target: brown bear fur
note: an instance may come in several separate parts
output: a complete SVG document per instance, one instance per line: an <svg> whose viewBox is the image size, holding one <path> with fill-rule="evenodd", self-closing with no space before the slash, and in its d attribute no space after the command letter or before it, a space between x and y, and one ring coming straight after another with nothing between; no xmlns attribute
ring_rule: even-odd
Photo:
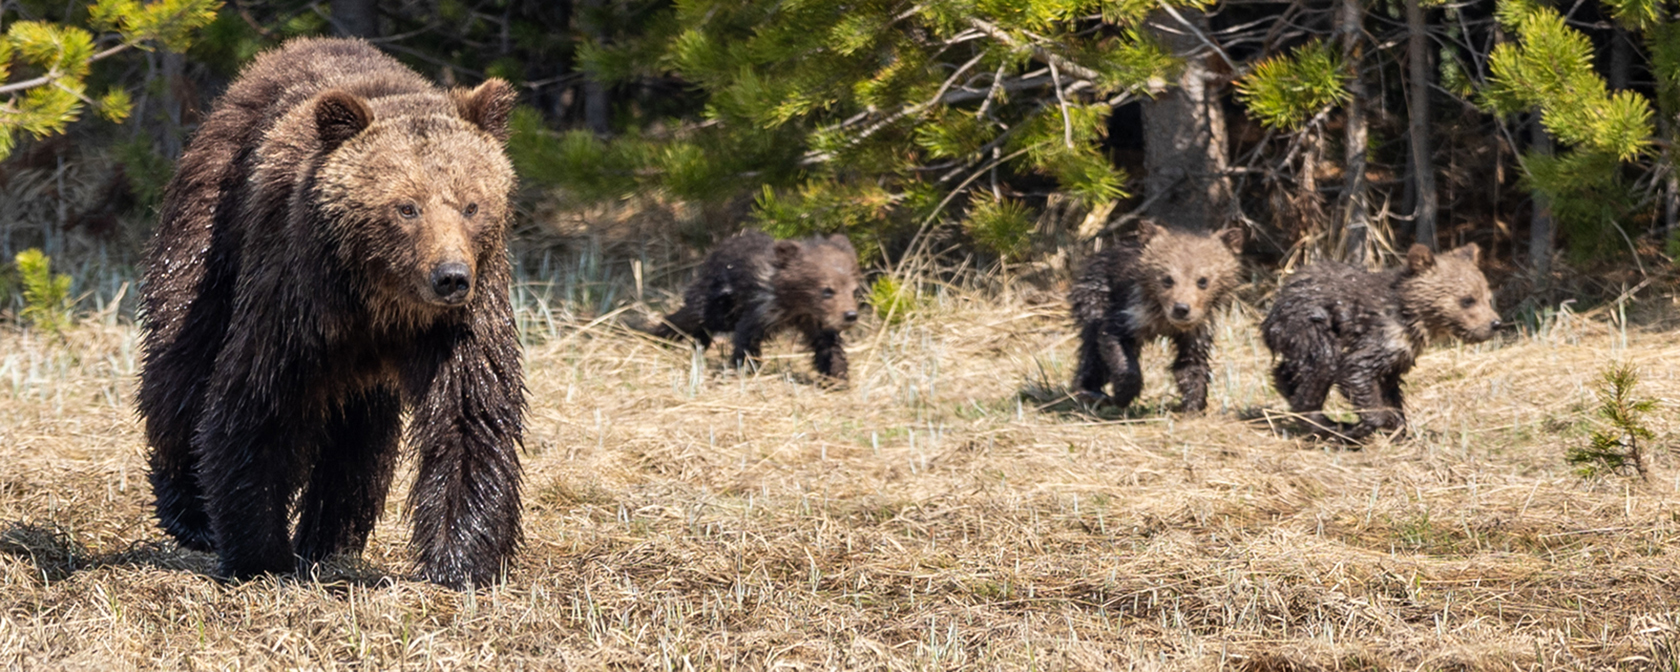
<svg viewBox="0 0 1680 672"><path fill-rule="evenodd" d="M703 349L710 346L713 332L731 332L733 340L732 367L742 367L748 358L760 357L762 340L788 328L801 333L814 354L815 369L822 375L845 381L849 369L840 333L857 323L858 313L857 291L861 280L855 249L843 235L795 240L776 240L763 232L745 232L722 242L707 255L695 280L685 288L683 307L643 330L662 338L691 337Z"/></svg>
<svg viewBox="0 0 1680 672"><path fill-rule="evenodd" d="M520 468L517 454L524 402L519 348L508 297L510 270L504 243L514 174L501 146L514 93L507 83L491 79L475 89L445 92L360 40L300 39L258 56L229 88L193 139L165 193L143 289L144 354L138 403L146 428L159 524L185 547L218 553L220 575L238 578L292 570L340 552L359 553L383 508L407 411L407 442L418 455L418 477L409 498L412 553L424 578L453 587L492 582L520 542Z"/></svg>
<svg viewBox="0 0 1680 672"><path fill-rule="evenodd" d="M1379 431L1400 431L1405 425L1400 381L1430 339L1451 336L1473 343L1489 339L1501 324L1485 277L1478 267L1480 249L1474 243L1437 256L1421 244L1409 248L1406 266L1375 273L1341 263L1320 263L1307 267L1285 282L1261 327L1265 343L1276 358L1274 385L1315 434L1359 440ZM1359 413L1360 421L1351 427L1329 421L1321 411L1332 385L1338 388Z"/></svg>
<svg viewBox="0 0 1680 672"><path fill-rule="evenodd" d="M1123 409L1141 393L1143 379L1138 359L1142 343L1163 335L1172 340L1178 353L1171 368L1182 397L1181 411L1193 413L1204 410L1211 373L1212 316L1226 301L1238 281L1243 232L1232 227L1210 234L1172 231L1143 220L1135 240L1098 253L1085 265L1068 297L1081 337L1074 391L1088 398L1103 399L1103 387L1112 384L1111 400Z"/></svg>

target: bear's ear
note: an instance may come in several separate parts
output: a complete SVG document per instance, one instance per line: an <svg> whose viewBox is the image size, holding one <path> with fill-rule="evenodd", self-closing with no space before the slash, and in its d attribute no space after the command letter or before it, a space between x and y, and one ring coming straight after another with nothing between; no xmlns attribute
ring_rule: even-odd
<svg viewBox="0 0 1680 672"><path fill-rule="evenodd" d="M1421 274L1433 268L1435 264L1434 255L1428 247L1420 243L1410 247L1407 253L1407 270L1413 274Z"/></svg>
<svg viewBox="0 0 1680 672"><path fill-rule="evenodd" d="M828 237L829 242L847 252L855 254L855 249L847 237L844 234L836 233Z"/></svg>
<svg viewBox="0 0 1680 672"><path fill-rule="evenodd" d="M1447 255L1458 257L1466 260L1473 264L1479 264L1480 256L1480 250L1478 245L1472 242L1448 252Z"/></svg>
<svg viewBox="0 0 1680 672"><path fill-rule="evenodd" d="M1227 227L1213 234L1226 245L1234 255L1241 255L1245 239L1245 234L1242 228L1235 227Z"/></svg>
<svg viewBox="0 0 1680 672"><path fill-rule="evenodd" d="M773 264L775 268L780 269L787 268L801 253L801 246L798 242L790 240L778 240L773 247L774 259Z"/></svg>
<svg viewBox="0 0 1680 672"><path fill-rule="evenodd" d="M315 112L316 129L323 153L330 153L370 125L373 118L372 111L362 99L341 90L332 90L321 94L316 103Z"/></svg>
<svg viewBox="0 0 1680 672"><path fill-rule="evenodd" d="M458 89L452 90L451 94L461 118L479 127L500 141L505 141L509 134L508 119L516 99L516 93L509 83L499 78L489 78L473 90Z"/></svg>
<svg viewBox="0 0 1680 672"><path fill-rule="evenodd" d="M1140 244L1146 244L1164 231L1161 227L1146 219L1138 221L1137 238Z"/></svg>

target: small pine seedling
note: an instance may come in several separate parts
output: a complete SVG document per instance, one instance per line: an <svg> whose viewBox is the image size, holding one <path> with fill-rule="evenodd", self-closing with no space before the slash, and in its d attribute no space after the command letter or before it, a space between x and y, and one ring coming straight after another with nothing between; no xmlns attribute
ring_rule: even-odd
<svg viewBox="0 0 1680 672"><path fill-rule="evenodd" d="M1597 412L1605 424L1592 432L1587 445L1569 448L1566 458L1584 478L1606 473L1624 473L1630 469L1644 480L1648 480L1648 466L1642 442L1649 442L1656 434L1644 424L1642 416L1656 407L1655 399L1634 399L1634 389L1638 381L1638 370L1630 363L1613 363L1604 370L1595 392L1601 401Z"/></svg>
<svg viewBox="0 0 1680 672"><path fill-rule="evenodd" d="M22 287L24 303L20 316L24 322L41 331L60 336L72 323L70 292L71 277L65 274L51 274L51 259L39 249L32 248L16 254L15 262Z"/></svg>
<svg viewBox="0 0 1680 672"><path fill-rule="evenodd" d="M903 285L895 278L889 275L882 275L870 287L868 302L874 307L877 314L885 323L892 324L902 321L915 308L915 299L912 289Z"/></svg>

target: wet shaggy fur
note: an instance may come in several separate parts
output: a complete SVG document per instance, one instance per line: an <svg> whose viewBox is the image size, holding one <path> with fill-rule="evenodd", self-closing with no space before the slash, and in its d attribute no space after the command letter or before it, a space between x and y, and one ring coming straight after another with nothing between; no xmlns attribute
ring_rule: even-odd
<svg viewBox="0 0 1680 672"><path fill-rule="evenodd" d="M857 322L860 274L854 247L839 233L828 237L778 241L763 232L745 232L723 242L707 255L695 280L684 290L684 306L643 330L664 339L690 337L704 349L710 346L713 333L732 332L733 351L730 365L741 368L749 358L759 358L763 340L781 330L795 330L801 334L813 353L816 372L833 379L846 380L849 367L840 334Z"/></svg>
<svg viewBox="0 0 1680 672"><path fill-rule="evenodd" d="M1277 299L1261 326L1265 343L1276 358L1273 381L1294 412L1302 416L1308 430L1321 435L1359 440L1379 431L1397 432L1405 427L1401 379L1430 340L1450 335L1472 343L1487 340L1501 324L1485 277L1478 267L1479 247L1473 243L1437 256L1421 244L1408 250L1406 266L1375 273L1341 263L1317 263L1297 273L1281 286ZM1332 386L1337 387L1359 413L1359 423L1350 426L1328 420L1321 411Z"/></svg>
<svg viewBox="0 0 1680 672"><path fill-rule="evenodd" d="M1073 388L1087 398L1103 399L1105 386L1113 385L1109 398L1123 409L1139 395L1144 383L1138 359L1142 343L1162 335L1171 339L1178 353L1171 368L1182 397L1181 411L1193 413L1204 410L1209 381L1213 313L1225 302L1238 280L1243 234L1240 229L1224 229L1210 235L1171 231L1146 221L1140 224L1136 240L1098 253L1085 265L1068 297L1082 338Z"/></svg>
<svg viewBox="0 0 1680 672"><path fill-rule="evenodd" d="M521 365L508 296L510 272L503 242L514 175L502 147L514 92L499 79L470 90L442 91L363 41L302 38L259 56L228 89L185 152L163 202L143 290L144 356L139 394L159 523L185 547L218 553L221 575L238 578L305 567L336 553L360 553L384 505L407 412L407 442L418 455L418 480L407 503L413 526L411 550L423 577L456 587L491 582L520 543L520 443L523 400Z"/></svg>

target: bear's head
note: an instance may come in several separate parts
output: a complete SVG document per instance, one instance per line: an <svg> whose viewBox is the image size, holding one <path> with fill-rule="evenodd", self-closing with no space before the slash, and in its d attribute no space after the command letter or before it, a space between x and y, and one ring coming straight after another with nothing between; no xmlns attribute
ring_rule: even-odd
<svg viewBox="0 0 1680 672"><path fill-rule="evenodd" d="M808 320L823 331L839 331L852 327L858 319L857 294L860 282L860 272L855 250L847 238L839 233L828 237L808 239L804 241L779 240L773 246L774 286L778 301L784 313L796 319Z"/></svg>
<svg viewBox="0 0 1680 672"><path fill-rule="evenodd" d="M1466 341L1477 342L1489 339L1502 323L1492 304L1492 295L1484 275L1479 268L1479 247L1473 242L1438 256L1422 244L1414 244L1408 251L1401 291L1403 304L1432 335L1450 334Z"/></svg>
<svg viewBox="0 0 1680 672"><path fill-rule="evenodd" d="M317 205L326 216L341 260L363 270L381 300L400 313L413 308L445 309L466 304L475 294L484 272L502 256L509 197L516 177L503 149L514 93L506 81L492 79L472 90L455 90L445 100L441 96L366 100L340 90L330 90L314 97L315 125L320 144L321 163L317 173Z"/></svg>
<svg viewBox="0 0 1680 672"><path fill-rule="evenodd" d="M1154 307L1173 329L1184 331L1200 326L1238 283L1240 268L1238 258L1244 242L1243 230L1236 228L1226 228L1211 234L1172 231L1145 220L1140 222L1138 231L1140 284L1144 301L1154 302Z"/></svg>

